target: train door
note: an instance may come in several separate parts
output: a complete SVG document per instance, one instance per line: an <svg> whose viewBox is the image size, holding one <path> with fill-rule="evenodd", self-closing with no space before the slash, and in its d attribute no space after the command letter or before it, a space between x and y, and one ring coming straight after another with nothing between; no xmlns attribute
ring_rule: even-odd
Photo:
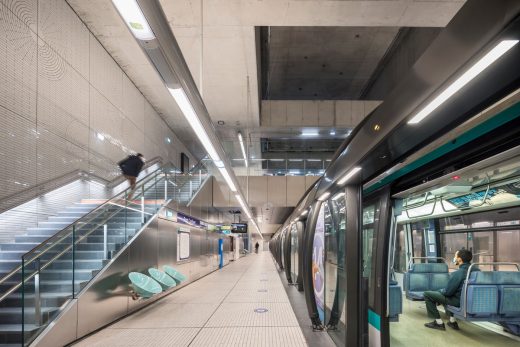
<svg viewBox="0 0 520 347"><path fill-rule="evenodd" d="M390 236L390 199L389 189L385 189L369 196L363 200L362 208L361 233L362 240L361 245L362 253L361 276L361 305L360 322L363 324L362 329L363 339L361 344L365 346L376 347L384 345L383 341L383 337L388 329L388 320L385 314L383 305L386 301L387 293L387 262L388 248L383 246L386 245Z"/></svg>

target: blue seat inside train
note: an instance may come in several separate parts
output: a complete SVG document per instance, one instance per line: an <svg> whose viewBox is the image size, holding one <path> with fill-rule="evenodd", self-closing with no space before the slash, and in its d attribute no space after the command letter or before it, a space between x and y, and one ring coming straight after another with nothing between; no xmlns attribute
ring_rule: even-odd
<svg viewBox="0 0 520 347"><path fill-rule="evenodd" d="M416 264L411 264L409 270L405 273L404 284L406 297L411 300L424 300L424 291L438 290L445 288L449 278L447 263L418 263Z"/></svg>
<svg viewBox="0 0 520 347"><path fill-rule="evenodd" d="M389 319L391 322L395 322L399 321L399 314L402 314L403 310L402 295L402 290L397 281L391 280L389 284L389 301L388 299L389 305Z"/></svg>
<svg viewBox="0 0 520 347"><path fill-rule="evenodd" d="M520 322L520 272L514 271L476 271L471 273L467 283L463 287L460 307L447 306L447 309L460 319L474 321Z"/></svg>

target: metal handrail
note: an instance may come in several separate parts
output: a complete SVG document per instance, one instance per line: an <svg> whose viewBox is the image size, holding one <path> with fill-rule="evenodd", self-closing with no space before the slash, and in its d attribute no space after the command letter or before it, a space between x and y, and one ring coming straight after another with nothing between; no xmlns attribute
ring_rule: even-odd
<svg viewBox="0 0 520 347"><path fill-rule="evenodd" d="M63 236L63 232L78 223L81 223L81 220L91 217L96 212L107 205L112 203L110 202L122 195L126 195L127 191L131 189L130 187L117 194L104 203L88 213L84 216L64 228L22 256L22 260L27 254L33 253L47 244L54 241L54 244L46 250L38 254L28 261L30 263L34 261L49 250L53 248L57 243L70 236L72 232L68 232ZM20 287L24 283L36 275L36 271L35 273L19 283L15 285L0 296L0 302L1 302ZM2 284L21 270L25 261L22 261L22 264L12 270L0 280L0 284ZM163 169L160 168L144 177L141 181L139 186L142 187L153 178L149 176L156 176L158 171ZM44 268L71 248L68 248L53 258L52 261L46 263ZM82 240L93 232L95 229L94 229L79 240L76 243ZM109 217L109 218L122 209L120 209ZM71 231L75 233L75 230Z"/></svg>
<svg viewBox="0 0 520 347"><path fill-rule="evenodd" d="M404 210L409 220L410 219L415 218L419 218L432 215L434 213L437 202L437 199L434 195L433 206L431 212L424 214L411 217L410 218L409 212L412 208L413 209L425 206L427 201L425 199L424 203L408 208L404 208Z"/></svg>
<svg viewBox="0 0 520 347"><path fill-rule="evenodd" d="M204 172L208 175L209 175L209 171L203 162L203 160L200 160L188 173L185 177L187 177L189 176L191 172L193 172L197 170L201 167L203 167L206 172ZM176 189L182 190L188 183L189 181L189 178L187 181L183 182L181 186Z"/></svg>
<svg viewBox="0 0 520 347"><path fill-rule="evenodd" d="M465 294L464 303L464 317L467 318L467 306L468 294L467 296L468 288L468 284L469 278L471 274L471 270L474 265L514 265L516 266L518 271L520 272L520 266L518 263L508 262L480 262L478 263L473 263L469 266L464 284L464 290Z"/></svg>
<svg viewBox="0 0 520 347"><path fill-rule="evenodd" d="M410 197L407 197L405 200L406 204L402 206L405 210L413 208L421 207L425 205L427 201L430 194L432 193L426 191L424 199L422 202L418 202L413 204L408 204L408 199L409 201Z"/></svg>
<svg viewBox="0 0 520 347"><path fill-rule="evenodd" d="M416 259L434 260L439 260L439 259L443 261L443 262L447 264L446 260L444 258L440 257L411 257L408 263L408 269L409 271L414 263L412 262Z"/></svg>

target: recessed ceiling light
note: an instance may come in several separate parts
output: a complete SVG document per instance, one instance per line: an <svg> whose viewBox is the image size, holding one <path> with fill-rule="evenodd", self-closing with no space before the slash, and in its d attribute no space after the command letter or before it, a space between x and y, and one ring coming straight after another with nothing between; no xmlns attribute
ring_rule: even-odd
<svg viewBox="0 0 520 347"><path fill-rule="evenodd" d="M106 138L105 137L103 134L99 133L97 133L97 138L101 141L102 141Z"/></svg>

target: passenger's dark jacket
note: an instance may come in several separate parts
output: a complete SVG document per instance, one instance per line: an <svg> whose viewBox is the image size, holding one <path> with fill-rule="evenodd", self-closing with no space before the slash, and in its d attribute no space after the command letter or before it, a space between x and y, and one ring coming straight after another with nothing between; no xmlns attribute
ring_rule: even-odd
<svg viewBox="0 0 520 347"><path fill-rule="evenodd" d="M452 299L460 304L460 299L462 290L467 274L467 272L471 264L469 263L465 263L460 265L459 269L451 274L448 281L446 288L441 290L441 293L445 296ZM473 267L471 272L480 270L477 268ZM459 304L454 306L460 306Z"/></svg>
<svg viewBox="0 0 520 347"><path fill-rule="evenodd" d="M119 162L118 164L121 169L124 175L135 177L137 177L139 174L144 164L140 157L139 157L135 155L130 155L125 159Z"/></svg>

